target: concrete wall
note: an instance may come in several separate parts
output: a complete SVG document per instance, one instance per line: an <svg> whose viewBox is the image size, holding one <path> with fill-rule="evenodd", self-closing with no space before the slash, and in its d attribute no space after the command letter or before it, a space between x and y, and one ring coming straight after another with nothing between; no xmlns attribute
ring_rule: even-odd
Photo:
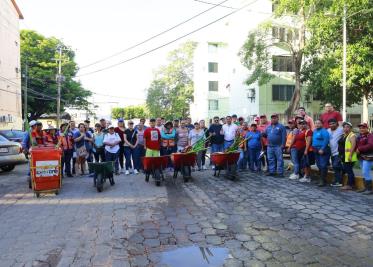
<svg viewBox="0 0 373 267"><path fill-rule="evenodd" d="M10 0L0 0L0 129L22 129L22 117L21 84L20 53L19 19L19 16L13 4Z"/></svg>

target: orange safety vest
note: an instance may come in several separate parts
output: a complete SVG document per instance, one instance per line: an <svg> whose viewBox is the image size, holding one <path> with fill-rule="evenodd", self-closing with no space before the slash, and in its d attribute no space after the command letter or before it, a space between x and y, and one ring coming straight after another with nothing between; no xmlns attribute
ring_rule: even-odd
<svg viewBox="0 0 373 267"><path fill-rule="evenodd" d="M162 139L162 146L165 147L174 147L175 145L175 140L173 139Z"/></svg>

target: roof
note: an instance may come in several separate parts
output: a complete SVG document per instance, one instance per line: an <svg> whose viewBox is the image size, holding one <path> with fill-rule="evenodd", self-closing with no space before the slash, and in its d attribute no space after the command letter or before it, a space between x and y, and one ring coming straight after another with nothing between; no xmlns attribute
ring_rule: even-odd
<svg viewBox="0 0 373 267"><path fill-rule="evenodd" d="M11 0L12 3L18 14L19 18L20 19L24 19L23 15L20 10L15 0Z"/></svg>

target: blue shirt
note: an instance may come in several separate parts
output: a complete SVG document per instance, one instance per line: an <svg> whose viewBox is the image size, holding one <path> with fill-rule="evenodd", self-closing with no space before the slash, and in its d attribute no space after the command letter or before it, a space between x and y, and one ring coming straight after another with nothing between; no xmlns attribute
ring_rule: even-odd
<svg viewBox="0 0 373 267"><path fill-rule="evenodd" d="M92 147L91 146L89 143L90 142L85 142L85 139L83 138L79 141L74 141L76 148L79 148L85 145L88 146L87 149L87 150ZM81 135L80 131L73 133L73 138L75 139L81 136ZM91 134L88 132L85 133L86 137L91 138Z"/></svg>
<svg viewBox="0 0 373 267"><path fill-rule="evenodd" d="M312 142L312 146L317 149L320 149L325 150L327 147L329 143L329 138L330 140L329 134L327 130L323 128L318 129L316 128L313 133Z"/></svg>
<svg viewBox="0 0 373 267"><path fill-rule="evenodd" d="M265 130L265 134L267 135L268 145L269 146L285 146L286 140L286 129L282 124L278 123L276 124L272 124L268 126Z"/></svg>
<svg viewBox="0 0 373 267"><path fill-rule="evenodd" d="M260 131L252 132L254 131L250 131L246 133L245 139L249 139L247 140L247 144L248 148L255 149L260 149L262 148L261 141L261 133Z"/></svg>

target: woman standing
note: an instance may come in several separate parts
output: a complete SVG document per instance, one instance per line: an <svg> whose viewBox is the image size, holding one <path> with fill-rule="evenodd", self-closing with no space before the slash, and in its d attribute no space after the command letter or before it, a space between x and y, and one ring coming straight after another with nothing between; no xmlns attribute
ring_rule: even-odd
<svg viewBox="0 0 373 267"><path fill-rule="evenodd" d="M118 158L120 167L123 172L124 168L124 133L126 129L125 126L124 120L121 118L119 119L118 120L118 126L114 129L115 133L117 133L121 140L120 144L119 142L119 147Z"/></svg>
<svg viewBox="0 0 373 267"><path fill-rule="evenodd" d="M364 192L364 194L373 194L372 187L372 178L370 173L373 165L373 134L369 132L369 129L367 123L362 123L358 125L360 134L357 139L357 147L356 151L359 157L359 161L365 183L365 189L356 192Z"/></svg>
<svg viewBox="0 0 373 267"><path fill-rule="evenodd" d="M263 149L262 136L261 132L257 130L257 124L252 122L251 127L251 131L248 131L245 137L247 140L247 146L249 154L249 167L252 172L261 172L261 163L260 154Z"/></svg>
<svg viewBox="0 0 373 267"><path fill-rule="evenodd" d="M161 145L161 156L171 155L172 153L176 152L176 129L173 128L173 123L169 120L164 126L161 131L161 136L162 140ZM172 165L173 167L170 157L168 161L168 166L171 171Z"/></svg>
<svg viewBox="0 0 373 267"><path fill-rule="evenodd" d="M330 157L329 139L330 139L328 131L324 128L321 120L316 120L315 123L315 129L313 133L312 140L312 146L314 153L316 161L316 164L320 172L320 174L319 187L326 186L327 169Z"/></svg>
<svg viewBox="0 0 373 267"><path fill-rule="evenodd" d="M91 136L86 133L86 128L84 124L85 123L81 123L77 126L79 131L74 134L74 140L77 156L75 169L78 173L80 170L80 175L84 175L86 170L86 160L88 156L88 152L86 146L87 142L94 141L89 137Z"/></svg>
<svg viewBox="0 0 373 267"><path fill-rule="evenodd" d="M145 131L144 124L141 120L140 122L136 127L138 128L136 129L137 135L137 145L135 148L134 167L138 172L142 169L142 165L141 158L145 156L144 141L144 133Z"/></svg>
<svg viewBox="0 0 373 267"><path fill-rule="evenodd" d="M139 174L137 169L132 170L133 165L132 163L132 159L134 162L134 152L137 145L137 133L134 128L134 124L132 120L128 122L128 127L124 132L124 147L125 163L125 167L126 169L125 174L128 175L132 172L135 174Z"/></svg>
<svg viewBox="0 0 373 267"><path fill-rule="evenodd" d="M194 129L190 130L189 134L188 141L189 146L192 146L198 142L202 140L205 140L205 133L203 130L202 131L198 122L197 122L195 123L194 124ZM202 163L202 151L199 151L197 154L197 161L198 171L201 171Z"/></svg>
<svg viewBox="0 0 373 267"><path fill-rule="evenodd" d="M188 135L189 131L187 127L186 126L186 122L187 121L183 120L180 122L180 126L177 130L177 151L180 152L182 151L187 147L188 143Z"/></svg>
<svg viewBox="0 0 373 267"><path fill-rule="evenodd" d="M343 122L343 129L344 133L342 137L338 142L338 149L339 155L341 159L344 173L347 173L348 177L348 181L347 185L343 186L340 190L352 190L354 185L355 180L355 176L353 170L354 165L357 160L356 147L356 135L352 131L352 124L348 122Z"/></svg>
<svg viewBox="0 0 373 267"><path fill-rule="evenodd" d="M101 124L97 123L95 125L95 132L93 136L93 150L95 161L96 162L104 162L105 160L105 150L103 142L104 138L104 134L102 130Z"/></svg>
<svg viewBox="0 0 373 267"><path fill-rule="evenodd" d="M68 123L62 123L60 127L60 132L58 138L63 152L62 157L61 171L63 175L63 173L64 167L65 169L64 173L65 173L67 177L72 177L71 170L71 161L73 154L73 146L74 148L73 142L73 138L72 133L68 128L66 131L66 127L68 127Z"/></svg>

